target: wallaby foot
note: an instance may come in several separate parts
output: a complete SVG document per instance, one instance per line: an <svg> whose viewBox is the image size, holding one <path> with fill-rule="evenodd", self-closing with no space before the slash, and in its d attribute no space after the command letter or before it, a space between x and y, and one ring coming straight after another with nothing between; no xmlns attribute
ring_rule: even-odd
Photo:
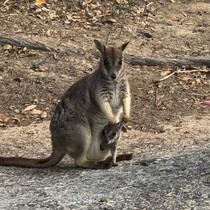
<svg viewBox="0 0 210 210"><path fill-rule="evenodd" d="M112 160L107 158L106 160L98 162L99 167L102 169L107 169L111 168L113 164L112 165Z"/></svg>
<svg viewBox="0 0 210 210"><path fill-rule="evenodd" d="M116 159L117 162L121 161L130 160L133 158L133 153L129 153L127 154L122 154L117 156Z"/></svg>
<svg viewBox="0 0 210 210"><path fill-rule="evenodd" d="M115 162L114 164L112 161L112 166L115 167L119 166L120 165Z"/></svg>
<svg viewBox="0 0 210 210"><path fill-rule="evenodd" d="M133 157L133 153L129 153L127 154L121 154L116 157L116 161L115 162L112 156L107 157L105 161L103 161L101 162L111 163L111 166L118 166L118 163L117 162L124 161L128 160L127 161L132 159Z"/></svg>
<svg viewBox="0 0 210 210"><path fill-rule="evenodd" d="M77 160L76 166L81 168L90 169L106 169L111 168L112 164L112 162L110 160L100 161L99 162L86 160L87 161L79 162Z"/></svg>

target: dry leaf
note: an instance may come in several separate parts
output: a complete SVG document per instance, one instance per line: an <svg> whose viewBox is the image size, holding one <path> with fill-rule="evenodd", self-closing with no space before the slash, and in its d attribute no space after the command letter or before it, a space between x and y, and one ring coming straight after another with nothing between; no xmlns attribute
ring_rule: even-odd
<svg viewBox="0 0 210 210"><path fill-rule="evenodd" d="M0 114L0 122L4 123L8 122L10 118L7 116L3 114Z"/></svg>
<svg viewBox="0 0 210 210"><path fill-rule="evenodd" d="M12 117L14 118L9 118L8 123L11 122L16 124L20 122L20 119L16 117Z"/></svg>
<svg viewBox="0 0 210 210"><path fill-rule="evenodd" d="M0 123L7 124L11 123L15 123L16 124L20 122L20 119L16 117L11 117L11 118L3 114L0 114Z"/></svg>
<svg viewBox="0 0 210 210"><path fill-rule="evenodd" d="M35 3L37 5L41 5L46 3L46 1L44 0L36 0Z"/></svg>
<svg viewBox="0 0 210 210"><path fill-rule="evenodd" d="M49 14L50 19L53 20L57 18L58 16L56 13L56 11L51 11Z"/></svg>
<svg viewBox="0 0 210 210"><path fill-rule="evenodd" d="M115 1L119 4L123 4L123 3L127 4L129 2L125 0L117 0Z"/></svg>
<svg viewBox="0 0 210 210"><path fill-rule="evenodd" d="M12 49L12 46L8 44L4 45L3 45L2 49L4 50L8 50Z"/></svg>
<svg viewBox="0 0 210 210"><path fill-rule="evenodd" d="M117 21L115 19L111 18L109 19L108 19L104 22L109 23L117 23Z"/></svg>
<svg viewBox="0 0 210 210"><path fill-rule="evenodd" d="M52 32L50 29L46 31L46 34L49 38L51 36L51 32Z"/></svg>
<svg viewBox="0 0 210 210"><path fill-rule="evenodd" d="M47 112L43 111L40 116L42 119L48 118L47 117Z"/></svg>
<svg viewBox="0 0 210 210"><path fill-rule="evenodd" d="M28 51L27 56L29 57L42 56L43 56L43 54L35 51Z"/></svg>
<svg viewBox="0 0 210 210"><path fill-rule="evenodd" d="M19 115L20 111L19 109L15 109L14 111L17 115L18 113Z"/></svg>
<svg viewBox="0 0 210 210"><path fill-rule="evenodd" d="M33 115L41 115L42 111L37 109L34 109L30 111L30 114Z"/></svg>
<svg viewBox="0 0 210 210"><path fill-rule="evenodd" d="M23 110L24 112L29 111L34 109L38 106L33 104L28 106Z"/></svg>
<svg viewBox="0 0 210 210"><path fill-rule="evenodd" d="M192 78L188 76L185 76L180 79L183 81L188 81L192 79Z"/></svg>

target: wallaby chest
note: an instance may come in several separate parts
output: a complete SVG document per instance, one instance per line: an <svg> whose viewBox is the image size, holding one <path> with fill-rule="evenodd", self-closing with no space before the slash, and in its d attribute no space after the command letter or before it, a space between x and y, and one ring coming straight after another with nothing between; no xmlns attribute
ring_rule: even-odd
<svg viewBox="0 0 210 210"><path fill-rule="evenodd" d="M122 98L123 92L121 87L121 83L120 82L118 83L109 84L109 85L102 88L102 90L101 94L102 98L108 101L110 105L113 109L119 109L122 105Z"/></svg>
<svg viewBox="0 0 210 210"><path fill-rule="evenodd" d="M115 86L117 87L114 87L110 95L110 103L111 107L115 109L119 109L122 105L122 99L121 94L122 96L121 91L119 85Z"/></svg>

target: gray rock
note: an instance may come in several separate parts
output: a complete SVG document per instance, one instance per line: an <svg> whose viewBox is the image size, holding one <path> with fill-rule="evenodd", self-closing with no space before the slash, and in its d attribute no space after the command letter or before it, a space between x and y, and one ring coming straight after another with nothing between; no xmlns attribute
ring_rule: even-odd
<svg viewBox="0 0 210 210"><path fill-rule="evenodd" d="M27 209L67 209L96 210L101 209L105 210L128 209L166 209L177 210L184 209L205 210L210 209L210 146L205 149L199 149L179 155L169 156L144 160L140 160L136 159L131 162L123 162L120 166L112 168L108 170L87 170L77 169L67 166L59 165L55 167L47 169L24 169L12 167L2 167L0 175L0 209L4 210Z"/></svg>

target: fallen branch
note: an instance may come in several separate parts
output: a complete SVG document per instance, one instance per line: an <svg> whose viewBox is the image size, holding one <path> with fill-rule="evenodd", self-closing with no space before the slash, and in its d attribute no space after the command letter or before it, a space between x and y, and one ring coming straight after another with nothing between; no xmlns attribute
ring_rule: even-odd
<svg viewBox="0 0 210 210"><path fill-rule="evenodd" d="M4 45L8 44L13 46L22 47L27 47L29 49L44 51L53 52L51 51L58 52L62 52L78 54L83 55L85 54L85 51L82 49L74 49L66 47L56 47L48 46L39 42L32 41L28 41L24 40L10 38L2 36L0 36L0 45Z"/></svg>
<svg viewBox="0 0 210 210"><path fill-rule="evenodd" d="M160 58L144 57L128 55L125 55L125 61L131 65L150 66L176 66L180 67L185 66L205 66L210 67L210 58L209 56L205 56L184 58ZM33 41L19 40L2 36L0 36L0 45L3 45L8 44L14 46L22 47L26 47L29 49L52 52L50 51L59 52L71 53L79 55L85 55L86 51L83 49L79 49L71 48L63 46L56 47L48 46L38 42ZM98 58L99 57L99 53L97 52L93 52L92 55Z"/></svg>
<svg viewBox="0 0 210 210"><path fill-rule="evenodd" d="M210 56L188 57L190 58L156 58L146 57L132 56L128 55L127 54L126 59L131 65L139 65L144 66L142 65L151 66L179 66L177 67L186 66L205 66L210 67Z"/></svg>
<svg viewBox="0 0 210 210"><path fill-rule="evenodd" d="M8 44L13 46L22 47L26 47L30 49L45 51L54 51L55 49L51 47L45 45L38 42L34 42L23 40L17 40L15 39L2 36L0 36L0 45L4 45Z"/></svg>

